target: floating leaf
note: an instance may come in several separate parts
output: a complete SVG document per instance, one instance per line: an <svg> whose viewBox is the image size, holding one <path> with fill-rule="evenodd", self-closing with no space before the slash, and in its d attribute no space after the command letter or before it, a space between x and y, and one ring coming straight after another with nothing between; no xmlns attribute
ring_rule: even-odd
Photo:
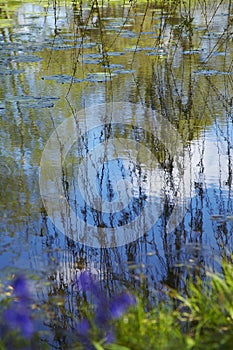
<svg viewBox="0 0 233 350"><path fill-rule="evenodd" d="M19 62L38 62L42 60L43 60L43 58L39 58L41 57L30 55L32 56L28 55L24 56L20 55L22 56L15 56L12 60L12 61Z"/></svg>
<svg viewBox="0 0 233 350"><path fill-rule="evenodd" d="M22 108L49 108L54 106L54 101L59 100L59 98L55 97L39 97L24 95L20 95L22 96L11 96L7 98L6 99L7 102L15 103L14 102L20 103Z"/></svg>
<svg viewBox="0 0 233 350"><path fill-rule="evenodd" d="M49 47L49 49L54 51L65 50L69 50L77 48L77 46L71 45L73 46L69 45L63 45L55 46L56 45ZM78 45L78 49L80 47L81 49L81 46Z"/></svg>
<svg viewBox="0 0 233 350"><path fill-rule="evenodd" d="M111 69L120 68L118 69L123 68L124 68L124 66L120 64L110 64L108 65L103 65L102 67L106 69Z"/></svg>
<svg viewBox="0 0 233 350"><path fill-rule="evenodd" d="M100 72L96 73L91 73L87 75L86 81L95 82L101 82L108 81L116 74L112 74L104 72Z"/></svg>
<svg viewBox="0 0 233 350"><path fill-rule="evenodd" d="M81 79L76 78L69 75L61 74L57 74L59 75L44 76L40 79L45 80L49 80L56 81L58 83L79 83L84 81Z"/></svg>
<svg viewBox="0 0 233 350"><path fill-rule="evenodd" d="M124 51L129 52L138 52L143 50L143 48L139 46L135 46L134 44L134 46L127 48L124 49Z"/></svg>
<svg viewBox="0 0 233 350"><path fill-rule="evenodd" d="M199 37L201 38L199 39L210 39L217 38L221 38L223 37L223 33L222 32L216 33L218 32L209 32L209 33Z"/></svg>
<svg viewBox="0 0 233 350"><path fill-rule="evenodd" d="M140 35L154 35L155 33L155 31L143 31L145 32L141 32Z"/></svg>
<svg viewBox="0 0 233 350"><path fill-rule="evenodd" d="M198 54L202 51L204 50L202 49L195 49L191 50L187 50L183 51L184 56L185 55L189 55Z"/></svg>
<svg viewBox="0 0 233 350"><path fill-rule="evenodd" d="M126 54L123 52L108 52L108 56L121 56Z"/></svg>
<svg viewBox="0 0 233 350"><path fill-rule="evenodd" d="M124 31L120 33L120 36L123 38L133 38L139 36L137 34L131 31Z"/></svg>
<svg viewBox="0 0 233 350"><path fill-rule="evenodd" d="M225 56L229 54L228 52L215 52L211 54L214 56Z"/></svg>
<svg viewBox="0 0 233 350"><path fill-rule="evenodd" d="M202 70L194 72L194 74L206 76L219 75L229 75L233 74L233 72L226 71L210 70Z"/></svg>
<svg viewBox="0 0 233 350"><path fill-rule="evenodd" d="M167 51L166 53L163 49L160 49L156 50L152 52L147 52L146 55L149 56L167 56Z"/></svg>
<svg viewBox="0 0 233 350"><path fill-rule="evenodd" d="M93 59L97 58L98 59L102 59L103 55L101 54L83 54L83 56L82 57L86 59L86 58L89 59L89 58Z"/></svg>
<svg viewBox="0 0 233 350"><path fill-rule="evenodd" d="M13 75L20 74L24 72L24 70L10 69L3 68L5 69L0 69L0 75Z"/></svg>
<svg viewBox="0 0 233 350"><path fill-rule="evenodd" d="M136 72L133 70L120 69L116 70L114 70L113 73L116 74L128 74Z"/></svg>
<svg viewBox="0 0 233 350"><path fill-rule="evenodd" d="M98 64L102 62L101 60L82 60L82 63L87 64Z"/></svg>

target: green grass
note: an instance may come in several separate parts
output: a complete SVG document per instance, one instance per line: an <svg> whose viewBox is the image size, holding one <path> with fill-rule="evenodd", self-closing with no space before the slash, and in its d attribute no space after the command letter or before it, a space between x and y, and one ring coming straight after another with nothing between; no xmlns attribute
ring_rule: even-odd
<svg viewBox="0 0 233 350"><path fill-rule="evenodd" d="M159 302L159 306L154 308L150 311L146 312L142 300L138 300L138 306L133 308L120 319L116 323L116 340L115 344L100 346L100 341L95 349L108 349L157 350L171 350L175 349L184 350L214 349L231 350L233 347L233 267L232 262L224 261L222 265L223 274L208 273L207 279L203 282L199 277L195 282L188 282L186 286L187 290L186 294L182 296L174 290L169 290L167 301L163 301Z"/></svg>

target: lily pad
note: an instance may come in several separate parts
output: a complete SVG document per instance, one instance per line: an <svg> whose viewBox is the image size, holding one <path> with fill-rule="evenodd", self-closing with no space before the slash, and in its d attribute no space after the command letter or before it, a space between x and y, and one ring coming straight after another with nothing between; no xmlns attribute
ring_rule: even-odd
<svg viewBox="0 0 233 350"><path fill-rule="evenodd" d="M15 102L20 103L21 107L24 108L49 108L54 106L54 101L59 100L59 98L55 97L46 97L44 96L40 97L25 95L22 95L18 96L8 96L10 97L6 98L6 102L14 103Z"/></svg>
<svg viewBox="0 0 233 350"><path fill-rule="evenodd" d="M113 57L117 56L121 56L126 54L123 52L108 52L108 56L115 56Z"/></svg>
<svg viewBox="0 0 233 350"><path fill-rule="evenodd" d="M106 69L115 69L120 68L118 69L123 68L124 68L124 66L120 64L110 64L108 65L103 65L102 67Z"/></svg>
<svg viewBox="0 0 233 350"><path fill-rule="evenodd" d="M114 70L113 73L116 74L130 74L131 72L131 74L135 72L134 70L119 69L118 70Z"/></svg>
<svg viewBox="0 0 233 350"><path fill-rule="evenodd" d="M83 56L82 57L86 59L102 59L103 56L100 54L92 53L94 54L83 54Z"/></svg>
<svg viewBox="0 0 233 350"><path fill-rule="evenodd" d="M227 52L219 52L217 51L211 54L214 56L225 56L230 54Z"/></svg>
<svg viewBox="0 0 233 350"><path fill-rule="evenodd" d="M200 71L195 71L194 74L205 76L220 75L232 75L233 73L233 72L222 71L214 70L198 70Z"/></svg>
<svg viewBox="0 0 233 350"><path fill-rule="evenodd" d="M134 46L130 47L124 48L124 51L129 52L139 52L143 50L143 48L139 46Z"/></svg>
<svg viewBox="0 0 233 350"><path fill-rule="evenodd" d="M20 74L24 72L24 70L11 69L3 68L5 69L0 68L0 75L13 75Z"/></svg>
<svg viewBox="0 0 233 350"><path fill-rule="evenodd" d="M97 73L90 73L88 74L86 79L84 80L91 82L103 82L111 80L112 77L116 75L115 74L111 74L104 72L99 72Z"/></svg>
<svg viewBox="0 0 233 350"><path fill-rule="evenodd" d="M98 64L102 62L102 60L82 60L82 63L87 64Z"/></svg>
<svg viewBox="0 0 233 350"><path fill-rule="evenodd" d="M29 55L22 56L24 55L19 55L21 56L15 56L12 60L12 61L17 62L23 62L21 63L26 62L24 63L29 62L39 62L44 59L37 56Z"/></svg>
<svg viewBox="0 0 233 350"><path fill-rule="evenodd" d="M199 37L201 38L199 39L210 39L221 38L223 37L223 33L222 32L216 33L218 32L209 32L209 33Z"/></svg>
<svg viewBox="0 0 233 350"><path fill-rule="evenodd" d="M104 28L105 32L111 32L112 31L117 32L121 32L121 31L120 27L105 26Z"/></svg>
<svg viewBox="0 0 233 350"><path fill-rule="evenodd" d="M12 51L16 51L23 50L23 45L20 43L13 43L5 42L7 43L2 43L0 47L0 51L5 51L3 52Z"/></svg>
<svg viewBox="0 0 233 350"><path fill-rule="evenodd" d="M126 32L121 32L120 35L120 37L125 38L134 38L138 36L137 34L131 31L124 31Z"/></svg>
<svg viewBox="0 0 233 350"><path fill-rule="evenodd" d="M54 45L48 48L53 51L68 50L69 50L77 48L81 48L81 47L79 44L78 46L72 45L57 45L59 46Z"/></svg>
<svg viewBox="0 0 233 350"><path fill-rule="evenodd" d="M189 55L198 54L202 51L204 50L202 49L195 49L191 50L187 50L183 51L184 56L185 55Z"/></svg>
<svg viewBox="0 0 233 350"><path fill-rule="evenodd" d="M143 31L145 32L141 32L140 35L152 35L156 34L155 31Z"/></svg>
<svg viewBox="0 0 233 350"><path fill-rule="evenodd" d="M87 43L83 43L78 46L76 46L76 48L80 48L87 49L95 47L97 44L96 42L91 42Z"/></svg>
<svg viewBox="0 0 233 350"><path fill-rule="evenodd" d="M61 74L57 74L59 75L44 76L40 79L45 80L49 80L56 81L58 83L79 83L84 81L81 79L76 78L69 75Z"/></svg>
<svg viewBox="0 0 233 350"><path fill-rule="evenodd" d="M147 52L146 55L149 56L161 56L159 57L163 56L167 56L167 52L161 49L159 49L151 52Z"/></svg>

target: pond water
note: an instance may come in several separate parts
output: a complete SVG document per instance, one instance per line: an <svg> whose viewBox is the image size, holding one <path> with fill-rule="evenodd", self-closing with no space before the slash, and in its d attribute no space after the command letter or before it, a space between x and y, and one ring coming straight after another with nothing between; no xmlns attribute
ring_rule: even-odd
<svg viewBox="0 0 233 350"><path fill-rule="evenodd" d="M192 2L190 6L161 6L161 2L131 2L127 5L120 2L103 2L99 7L75 2L60 2L55 8L47 1L8 1L0 2L0 112L1 236L0 266L2 277L19 271L40 277L34 288L36 297L42 302L48 301L51 295L58 295L63 290L67 308L72 312L74 306L72 285L75 277L82 269L88 269L97 275L111 294L113 290L143 286L144 293L149 298L165 284L178 288L182 287L187 276L198 273L204 276L207 268L218 269L220 257L233 252L233 221L232 174L233 132L232 9L229 2Z"/></svg>

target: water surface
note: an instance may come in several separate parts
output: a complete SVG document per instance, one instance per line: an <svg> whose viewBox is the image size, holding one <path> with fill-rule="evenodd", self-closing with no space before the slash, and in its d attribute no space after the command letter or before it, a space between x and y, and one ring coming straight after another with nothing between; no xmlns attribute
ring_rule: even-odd
<svg viewBox="0 0 233 350"><path fill-rule="evenodd" d="M230 28L231 16L227 0L218 5L213 2L206 11L201 5L194 4L190 9L180 8L173 12L159 6L139 4L132 8L116 2L91 10L86 4L82 9L67 2L58 6L56 11L46 2L21 1L15 2L8 1L1 3L0 36L0 110L1 160L0 164L1 182L1 247L0 262L3 276L18 270L39 275L42 282L37 286L38 290L49 277L54 281L53 290L56 295L56 288L68 288L66 299L72 300L72 282L81 269L90 268L112 292L124 286L132 288L144 284L145 290L150 296L164 283L180 288L186 276L197 270L204 275L207 267L218 269L218 259L232 251L233 216L232 205L232 146L233 138L232 115L232 34ZM42 154L52 133L69 118L74 118L77 123L77 140L69 150L62 164L62 182L64 198L79 218L76 227L68 227L68 231L58 229L49 216L40 194L39 173ZM90 235L100 234L107 228L117 231L126 225L125 233L133 236L123 245L113 241L108 248L100 248L85 238L85 232L81 233L81 221L93 227ZM118 119L95 124L99 117L99 105L112 105L118 103L125 108L112 112ZM137 219L146 205L153 202L156 206L132 227L130 223ZM50 287L43 287L43 293L38 291L39 300L47 300ZM182 150L174 141L177 134L182 141ZM55 156L51 153L50 166L58 154L54 147ZM105 211L99 207L105 203ZM123 205L118 200L123 198Z"/></svg>

